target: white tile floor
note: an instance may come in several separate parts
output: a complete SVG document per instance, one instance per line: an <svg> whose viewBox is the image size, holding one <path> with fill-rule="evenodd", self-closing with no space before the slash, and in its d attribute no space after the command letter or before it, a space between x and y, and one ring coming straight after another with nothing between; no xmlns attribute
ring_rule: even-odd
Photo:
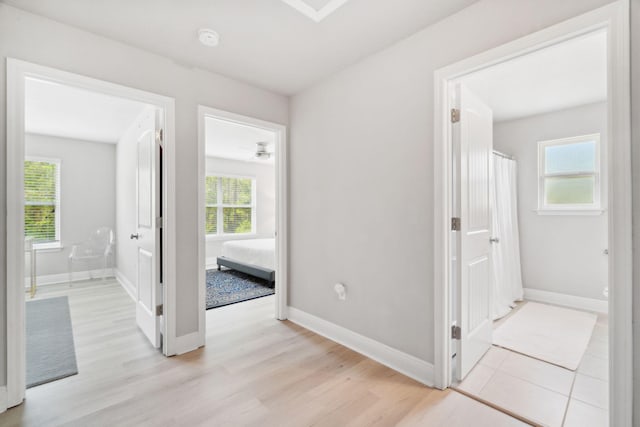
<svg viewBox="0 0 640 427"><path fill-rule="evenodd" d="M597 323L587 350L576 372L494 346L489 351L458 387L464 391L543 425L558 427L588 426L603 427L608 426L608 337L607 316L599 314Z"/></svg>

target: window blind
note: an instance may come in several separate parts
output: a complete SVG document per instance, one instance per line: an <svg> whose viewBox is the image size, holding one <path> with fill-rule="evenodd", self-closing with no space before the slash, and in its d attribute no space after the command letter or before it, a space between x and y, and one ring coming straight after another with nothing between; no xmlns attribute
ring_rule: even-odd
<svg viewBox="0 0 640 427"><path fill-rule="evenodd" d="M205 226L206 234L217 234L218 230L217 224L218 220L218 210L217 187L218 177L206 176L206 221Z"/></svg>
<svg viewBox="0 0 640 427"><path fill-rule="evenodd" d="M56 217L59 213L59 163L55 161L40 161L26 160L24 167L24 191L25 201L24 220L25 236L33 238L36 243L54 242L59 239L57 226L58 222Z"/></svg>
<svg viewBox="0 0 640 427"><path fill-rule="evenodd" d="M206 177L206 234L232 234L249 233L254 230L253 217L254 202L253 197L254 180L249 178L223 177L210 176Z"/></svg>

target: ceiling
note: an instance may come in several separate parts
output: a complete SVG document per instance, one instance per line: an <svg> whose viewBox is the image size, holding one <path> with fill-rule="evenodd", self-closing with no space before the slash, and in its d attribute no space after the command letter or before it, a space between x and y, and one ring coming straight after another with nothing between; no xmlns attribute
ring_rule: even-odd
<svg viewBox="0 0 640 427"><path fill-rule="evenodd" d="M493 109L495 121L509 120L604 101L607 96L607 66L606 33L601 30L485 69L463 78L462 82Z"/></svg>
<svg viewBox="0 0 640 427"><path fill-rule="evenodd" d="M274 155L269 159L256 159L255 155L257 147L256 142L268 142L267 151L271 153L275 152L275 133L271 131L228 121L207 117L205 120L206 156L210 157L214 157L267 164L275 164Z"/></svg>
<svg viewBox="0 0 640 427"><path fill-rule="evenodd" d="M353 0L335 2L327 0L296 0L316 11L339 6L320 21L316 22L283 0L191 0L187 1L163 0L111 0L107 1L69 0L0 0L16 7L171 58L179 63L212 71L280 93L290 95L298 92L315 82L436 22L472 4L477 0ZM215 29L221 36L220 45L214 48L202 46L197 39L198 30L204 27Z"/></svg>
<svg viewBox="0 0 640 427"><path fill-rule="evenodd" d="M25 132L96 142L116 143L144 108L144 104L63 85L34 79L27 79L25 86Z"/></svg>

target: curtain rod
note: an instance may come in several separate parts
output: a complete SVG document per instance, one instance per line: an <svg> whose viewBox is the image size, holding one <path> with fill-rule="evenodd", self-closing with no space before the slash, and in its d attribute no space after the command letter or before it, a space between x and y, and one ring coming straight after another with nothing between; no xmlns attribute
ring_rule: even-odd
<svg viewBox="0 0 640 427"><path fill-rule="evenodd" d="M493 150L493 154L497 155L504 158L511 160L515 160L515 157L501 152L496 150Z"/></svg>

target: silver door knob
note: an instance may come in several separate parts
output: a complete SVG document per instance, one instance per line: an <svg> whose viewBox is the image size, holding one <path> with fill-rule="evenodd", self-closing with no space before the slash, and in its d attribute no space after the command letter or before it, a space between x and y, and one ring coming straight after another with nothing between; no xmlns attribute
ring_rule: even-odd
<svg viewBox="0 0 640 427"><path fill-rule="evenodd" d="M499 238L492 237L492 238L489 239L489 240L491 244L495 243L499 243L500 239L499 241Z"/></svg>
<svg viewBox="0 0 640 427"><path fill-rule="evenodd" d="M130 239L136 239L136 240L140 238L138 237L140 237L138 233L134 234L132 234L130 235Z"/></svg>

